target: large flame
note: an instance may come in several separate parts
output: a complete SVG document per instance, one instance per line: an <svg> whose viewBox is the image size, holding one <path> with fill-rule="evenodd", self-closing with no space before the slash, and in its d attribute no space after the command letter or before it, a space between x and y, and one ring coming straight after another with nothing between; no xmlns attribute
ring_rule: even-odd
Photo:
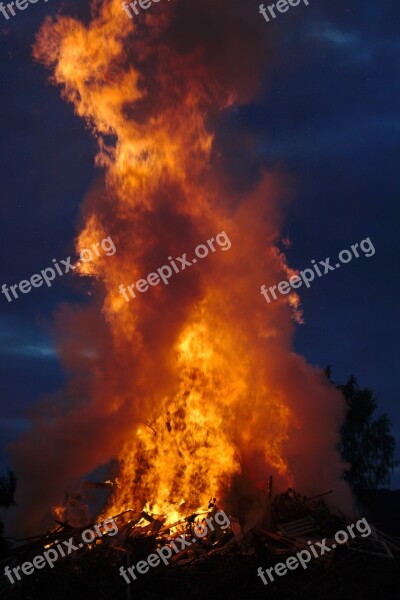
<svg viewBox="0 0 400 600"><path fill-rule="evenodd" d="M320 373L292 352L294 296L267 305L260 293L260 283L281 281L290 271L276 246L282 221L278 207L287 194L278 177L264 172L247 192L232 188L226 178L226 168L215 150L213 125L228 107L248 100L254 93L265 55L257 18L243 2L218 0L218 7L210 0L156 4L136 22L128 20L118 0L96 0L89 25L67 16L45 21L34 47L35 57L54 70L54 80L99 141L97 164L104 168L105 182L88 195L82 211L84 224L77 240L77 249L86 248L110 234L117 248L116 254L81 266L81 274L98 280L96 297L90 307L62 307L56 319L60 353L72 379L64 401L50 420L42 415L35 429L13 447L13 457L22 475L20 503L30 490L30 514L38 518L43 514L44 491L48 502L69 482L116 456L119 462L118 481L108 511L115 514L129 507L177 517L206 503L212 495L235 504L231 491L241 477L254 489L263 489L272 473L279 488L296 482L306 491L321 491L339 480L341 468L335 448L342 411L341 397L325 383ZM167 256L193 255L194 247L224 230L233 246L225 252L220 249L208 257L128 303L119 292L120 283L128 285L167 263Z"/></svg>

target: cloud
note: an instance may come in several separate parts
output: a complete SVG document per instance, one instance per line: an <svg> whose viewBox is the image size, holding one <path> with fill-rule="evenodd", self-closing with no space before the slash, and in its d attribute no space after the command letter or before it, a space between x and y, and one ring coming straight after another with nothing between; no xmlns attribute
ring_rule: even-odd
<svg viewBox="0 0 400 600"><path fill-rule="evenodd" d="M347 51L351 47L357 47L360 42L359 37L355 32L348 32L339 29L330 23L327 23L321 27L321 25L310 27L310 35L318 39L324 40L334 45L341 47L345 47Z"/></svg>

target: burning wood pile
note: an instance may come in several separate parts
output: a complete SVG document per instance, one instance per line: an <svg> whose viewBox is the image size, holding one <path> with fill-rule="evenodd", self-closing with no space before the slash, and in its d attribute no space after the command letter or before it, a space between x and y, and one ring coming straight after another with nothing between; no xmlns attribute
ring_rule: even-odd
<svg viewBox="0 0 400 600"><path fill-rule="evenodd" d="M130 509L105 520L103 524L87 524L83 527L74 527L67 522L57 522L57 529L40 536L19 540L8 557L0 563L3 570L6 564L15 572L15 566L31 561L35 566L39 555L47 556L57 548L62 557L71 554L69 559L52 564L34 577L44 599L43 587L50 578L58 581L58 588L51 587L53 595L62 585L57 572L64 578L87 577L88 567L97 569L97 579L105 564L121 589L122 597L128 597L159 598L159 589L168 583L184 587L195 581L200 588L209 579L210 590L217 580L226 587L226 597L238 598L230 588L241 571L248 589L254 590L251 597L262 597L267 580L269 595L286 593L285 599L293 597L296 582L307 580L308 597L317 597L333 570L336 576L350 566L364 570L367 560L393 560L397 566L400 556L400 541L367 524L365 519L358 522L356 531L345 540L337 535L355 527L345 515L332 512L320 496L307 498L290 489L271 500L267 526L258 519L245 523L219 509L214 498L205 509L170 523L165 516L148 514L144 511L137 515ZM261 568L295 560L295 555L304 569L308 569L307 575L300 569L286 578L276 577ZM18 577L18 586L7 583L1 587L1 598L40 598L35 595L24 596L25 585L33 583L32 579ZM369 532L357 527L363 521ZM326 549L317 555L317 546ZM137 596L136 592L145 590L144 596ZM90 541L86 536L91 530ZM64 598L60 592L56 598ZM112 531L108 526L114 523Z"/></svg>

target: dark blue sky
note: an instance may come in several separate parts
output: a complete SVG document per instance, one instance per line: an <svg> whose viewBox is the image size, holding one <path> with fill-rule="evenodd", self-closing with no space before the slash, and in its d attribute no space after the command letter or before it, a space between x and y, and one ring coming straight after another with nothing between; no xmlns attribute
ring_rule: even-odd
<svg viewBox="0 0 400 600"><path fill-rule="evenodd" d="M264 167L281 170L291 183L293 199L288 208L284 231L293 241L288 254L291 267L308 268L311 259L322 260L370 236L377 254L370 258L362 257L316 281L309 290L301 290L305 324L298 328L294 347L313 364L333 366L333 377L342 383L352 371L363 385L374 389L381 411L388 412L400 445L400 415L397 376L399 319L398 312L399 285L396 275L399 253L398 216L399 60L398 24L400 12L398 0L311 0L308 7L300 5L265 25L272 40L273 55L265 81L265 97L257 104L228 111L217 136L234 184L242 185ZM62 259L72 254L79 204L99 173L93 167L95 147L81 120L74 116L72 108L61 100L59 91L47 83L48 73L31 59L31 44L44 16L54 13L63 4L57 0L36 3L7 22L0 16L1 72L1 156L0 283L14 284L51 264L52 257ZM64 379L49 334L52 310L62 301L82 301L83 290L68 276L57 279L51 288L38 288L11 304L0 296L0 471L6 467L5 445L27 426L26 411L30 404L62 387ZM238 143L239 135L251 140L251 151ZM249 8L257 15L259 1L248 0ZM82 11L88 2L80 1Z"/></svg>

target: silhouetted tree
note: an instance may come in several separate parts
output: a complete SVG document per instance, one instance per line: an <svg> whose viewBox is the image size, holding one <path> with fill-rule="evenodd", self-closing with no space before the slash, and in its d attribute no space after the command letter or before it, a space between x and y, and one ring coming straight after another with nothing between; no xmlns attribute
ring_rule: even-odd
<svg viewBox="0 0 400 600"><path fill-rule="evenodd" d="M16 489L16 480L15 473L9 470L6 475L0 477L0 506L7 508L14 504L14 496Z"/></svg>
<svg viewBox="0 0 400 600"><path fill-rule="evenodd" d="M8 508L15 503L14 499L14 495L16 490L16 480L15 473L9 470L7 474L0 477L0 506ZM4 529L4 525L0 520L0 558L4 557L8 554L9 550L9 545L3 537Z"/></svg>
<svg viewBox="0 0 400 600"><path fill-rule="evenodd" d="M386 413L374 419L374 414L377 409L377 403L373 396L372 391L367 388L360 388L355 377L351 375L345 385L337 385L344 395L347 409L345 421L341 429L341 439L339 445L339 450L344 461L350 464L350 468L345 473L345 478L355 491L370 490L375 490L384 485L390 485L390 475L397 463L394 459L395 439L391 434L391 423ZM330 368L328 367L325 372L330 379Z"/></svg>

